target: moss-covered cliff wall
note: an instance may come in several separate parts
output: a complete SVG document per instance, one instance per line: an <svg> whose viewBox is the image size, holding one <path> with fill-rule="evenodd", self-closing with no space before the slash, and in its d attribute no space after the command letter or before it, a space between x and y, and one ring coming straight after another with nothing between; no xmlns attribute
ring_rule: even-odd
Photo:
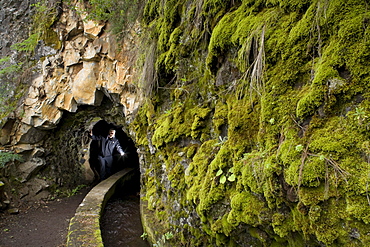
<svg viewBox="0 0 370 247"><path fill-rule="evenodd" d="M144 8L143 23L146 49L141 57L146 77L147 101L140 109L131 128L136 134L136 144L141 151L143 218L149 233L158 240L167 233L174 234L170 246L256 246L368 246L370 241L369 161L370 147L369 137L370 15L368 1L315 0L311 1L288 0L230 1L205 0L191 1L167 1L149 0Z"/></svg>

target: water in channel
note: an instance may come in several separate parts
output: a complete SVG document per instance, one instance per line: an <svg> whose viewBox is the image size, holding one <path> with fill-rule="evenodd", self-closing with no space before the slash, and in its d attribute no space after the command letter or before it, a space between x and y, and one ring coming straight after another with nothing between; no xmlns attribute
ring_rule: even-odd
<svg viewBox="0 0 370 247"><path fill-rule="evenodd" d="M141 238L143 231L140 215L140 201L138 193L138 190L133 190L130 188L131 191L125 191L115 195L110 199L106 205L101 221L101 229L103 241L105 247L150 247L149 243Z"/></svg>

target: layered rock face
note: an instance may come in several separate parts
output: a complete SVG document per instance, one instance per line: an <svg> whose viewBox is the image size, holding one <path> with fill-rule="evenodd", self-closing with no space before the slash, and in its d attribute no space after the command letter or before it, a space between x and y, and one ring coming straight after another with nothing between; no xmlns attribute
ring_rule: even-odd
<svg viewBox="0 0 370 247"><path fill-rule="evenodd" d="M127 117L136 109L140 100L135 93L130 92L132 72L130 61L132 55L129 51L135 47L132 39L124 43L120 53L117 52L118 48L114 37L109 36L104 30L106 27L105 23L96 23L92 21L87 21L84 16L80 16L71 11L64 11L54 29L63 43L62 49L44 58L42 62L42 74L34 80L26 98L24 106L25 114L20 121L30 126L46 129L54 128L61 118L63 111L76 112L79 105L100 105L104 94L115 102L124 106L124 113Z"/></svg>
<svg viewBox="0 0 370 247"><path fill-rule="evenodd" d="M117 43L115 38L106 31L110 29L106 23L97 23L86 19L84 14L85 7L81 1L76 1L67 6L60 3L53 3L57 11L57 22L52 26L57 35L59 45L49 45L52 41L44 40L39 41L32 59L36 64L31 77L24 79L29 81L29 88L20 105L7 119L3 119L3 124L0 142L5 147L9 147L26 158L24 163L15 166L10 175L21 178L20 197L28 196L30 200L44 189L55 184L65 184L71 178L66 178L61 182L62 174L73 172L69 175L84 180L91 180L91 173L88 162L89 155L87 151L89 142L85 140L84 132L96 122L99 113L78 114L80 108L86 109L91 106L102 115L108 115L115 124L124 126L138 107L141 100L133 81L133 67L135 43L134 32L130 35L126 35L124 42ZM9 47L14 43L7 28L8 24L13 23L15 29L19 29L11 17L18 5L22 7L19 16L27 18L33 2L24 1L17 3L7 3L2 11L2 24L1 28L6 38L2 40L2 52L4 56L14 52ZM63 129L59 124L68 114L74 123ZM41 169L47 174L43 179L35 178ZM54 144L63 139L59 134L63 136L72 135L63 143ZM74 153L70 149L77 151L70 157L60 152ZM69 165L70 171L65 164L57 164L62 161L66 163L76 162ZM113 120L115 115L119 116L119 120ZM113 109L114 113L104 113ZM47 192L40 197L48 197ZM79 184L76 180L71 184ZM72 6L79 11L72 10ZM73 144L67 142L72 139Z"/></svg>

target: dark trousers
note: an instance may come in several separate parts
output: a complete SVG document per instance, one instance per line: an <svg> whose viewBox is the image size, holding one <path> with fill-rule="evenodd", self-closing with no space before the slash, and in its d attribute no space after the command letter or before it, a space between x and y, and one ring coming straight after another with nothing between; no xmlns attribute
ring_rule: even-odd
<svg viewBox="0 0 370 247"><path fill-rule="evenodd" d="M100 179L103 180L110 176L112 171L113 163L113 156L105 156L107 157L98 156L98 158L100 165Z"/></svg>

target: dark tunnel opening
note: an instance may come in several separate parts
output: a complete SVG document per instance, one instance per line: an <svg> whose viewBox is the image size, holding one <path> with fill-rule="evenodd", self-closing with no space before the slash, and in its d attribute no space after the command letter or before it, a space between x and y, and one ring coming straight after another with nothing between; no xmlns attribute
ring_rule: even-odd
<svg viewBox="0 0 370 247"><path fill-rule="evenodd" d="M110 129L116 129L116 137L119 141L123 150L128 155L122 160L118 151L116 154L114 166L116 166L112 174L126 168L134 168L136 171L133 176L122 184L122 187L117 188L112 196L107 202L102 213L100 225L102 239L106 247L132 246L141 247L150 247L149 243L141 237L144 232L142 225L140 213L140 182L139 159L135 145L132 139L123 131L122 126L118 126L104 120L100 120L93 126L92 131L94 135L98 135L106 138ZM98 167L99 165L97 157L100 151L100 147L98 141L92 140L90 144L90 165Z"/></svg>
<svg viewBox="0 0 370 247"><path fill-rule="evenodd" d="M106 138L110 129L116 130L116 137L125 153L123 157L116 151L113 158L114 162L113 161L112 174L113 174L125 168L134 168L139 170L139 159L135 145L132 139L123 131L122 127L108 122L104 120L100 120L93 125L92 131L93 135L97 136L101 136L104 138ZM98 160L98 156L100 151L100 142L97 140L92 140L90 144L90 154L89 160L90 166L94 173L96 178L98 178L97 174L99 173L100 165Z"/></svg>

